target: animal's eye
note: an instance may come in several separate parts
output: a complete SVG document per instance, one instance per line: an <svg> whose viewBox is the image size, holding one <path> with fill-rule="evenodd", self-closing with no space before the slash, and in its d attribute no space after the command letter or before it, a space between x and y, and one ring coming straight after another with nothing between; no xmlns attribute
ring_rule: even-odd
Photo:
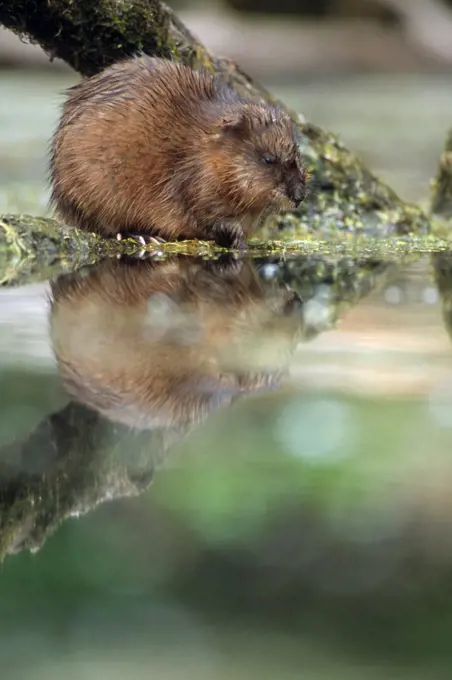
<svg viewBox="0 0 452 680"><path fill-rule="evenodd" d="M263 156L263 162L267 165L273 165L276 163L276 159L272 156L268 155L264 155L266 156Z"/></svg>

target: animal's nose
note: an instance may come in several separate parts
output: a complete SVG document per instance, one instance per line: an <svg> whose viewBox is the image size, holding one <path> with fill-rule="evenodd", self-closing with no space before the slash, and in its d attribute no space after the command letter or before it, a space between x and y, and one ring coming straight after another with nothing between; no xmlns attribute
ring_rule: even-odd
<svg viewBox="0 0 452 680"><path fill-rule="evenodd" d="M304 199L306 194L306 190L303 184L299 183L292 185L289 189L288 194L290 199L291 199L297 208L300 205Z"/></svg>

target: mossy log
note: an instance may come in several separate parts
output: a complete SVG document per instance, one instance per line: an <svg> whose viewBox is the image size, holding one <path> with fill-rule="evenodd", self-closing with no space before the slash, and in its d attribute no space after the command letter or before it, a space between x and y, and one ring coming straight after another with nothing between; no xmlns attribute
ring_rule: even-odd
<svg viewBox="0 0 452 680"><path fill-rule="evenodd" d="M97 263L106 257L135 255L141 247L131 240L119 242L66 226L51 219L26 215L0 215L0 286L16 286L47 280L58 275L73 271L83 266ZM251 258L283 259L295 255L300 257L331 258L335 261L342 258L357 258L362 261L375 260L400 262L409 257L448 250L450 246L449 241L431 235L376 239L363 236L351 239L338 237L322 240L311 236L298 240L286 241L282 240L264 241L252 238L246 253ZM150 254L156 261L175 255L199 256L208 259L218 259L224 251L211 242L193 241L184 241L177 243L166 243Z"/></svg>
<svg viewBox="0 0 452 680"><path fill-rule="evenodd" d="M51 58L62 58L83 76L89 76L121 58L141 50L149 54L176 59L195 68L203 67L219 75L238 91L255 100L273 101L272 95L248 76L232 61L212 55L187 29L170 8L156 0L35 0L4 0L0 5L0 22L24 38L40 44ZM429 220L417 206L405 203L385 184L377 179L354 154L349 151L333 134L305 121L293 112L289 112L298 121L302 134L302 149L312 176L309 197L298 211L269 219L257 236L262 239L299 239L308 234L318 234L329 239L334 234L366 234L380 237L405 234L426 234L429 230ZM46 238L46 223L41 222L42 235ZM73 238L84 240L84 235ZM86 242L89 246L92 242L88 237Z"/></svg>
<svg viewBox="0 0 452 680"><path fill-rule="evenodd" d="M114 241L107 241L89 233L84 233L79 230L64 226L53 220L25 215L0 215L0 285L15 285L29 283L38 280L45 280L56 274L75 269L84 264L93 263L113 253L117 245Z"/></svg>
<svg viewBox="0 0 452 680"><path fill-rule="evenodd" d="M0 286L18 286L48 280L61 274L74 271L85 265L95 264L107 257L130 255L136 256L141 247L131 240L119 242L63 225L54 220L26 215L0 215ZM316 259L331 258L335 261L342 258L357 258L361 261L380 260L387 262L402 262L405 258L445 251L451 246L447 240L428 235L419 237L373 238L362 236L351 239L338 237L324 240L310 236L300 240L287 241L281 240L265 241L254 239L250 241L246 254L250 258L283 259L295 255L302 258L311 257ZM207 259L217 259L225 252L212 242L184 241L177 243L165 243L149 254L157 261L176 255L198 256Z"/></svg>

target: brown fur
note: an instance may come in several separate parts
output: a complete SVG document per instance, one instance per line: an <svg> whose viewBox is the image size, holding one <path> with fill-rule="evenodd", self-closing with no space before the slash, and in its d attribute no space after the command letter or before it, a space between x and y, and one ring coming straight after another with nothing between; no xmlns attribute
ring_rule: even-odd
<svg viewBox="0 0 452 680"><path fill-rule="evenodd" d="M187 258L162 263L140 262L129 264L109 260L83 274L63 276L51 287L53 295L51 321L53 346L60 370L68 392L79 401L95 409L112 420L143 428L189 424L200 420L213 410L232 401L239 395L274 386L286 365L300 326L296 296L284 287L273 292L264 291L251 263L245 263L237 277L221 277L210 265Z"/></svg>
<svg viewBox="0 0 452 680"><path fill-rule="evenodd" d="M263 213L293 208L304 198L306 176L296 141L296 130L291 120L280 107L253 103L240 97L228 87L209 75L166 60L139 56L121 62L71 88L52 144L51 159L52 201L61 217L73 224L111 237L121 232L158 235L167 240L181 238L220 238L225 235L240 240Z"/></svg>

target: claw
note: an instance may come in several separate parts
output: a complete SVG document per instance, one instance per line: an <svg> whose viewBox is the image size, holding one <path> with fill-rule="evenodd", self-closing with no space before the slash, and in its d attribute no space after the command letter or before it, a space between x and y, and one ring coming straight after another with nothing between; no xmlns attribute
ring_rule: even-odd
<svg viewBox="0 0 452 680"><path fill-rule="evenodd" d="M134 240L143 246L146 246L147 244L160 245L166 241L158 236L153 236L146 234L141 234L130 232L125 232L123 233L118 233L116 237L118 241L120 241L126 238L129 238Z"/></svg>

